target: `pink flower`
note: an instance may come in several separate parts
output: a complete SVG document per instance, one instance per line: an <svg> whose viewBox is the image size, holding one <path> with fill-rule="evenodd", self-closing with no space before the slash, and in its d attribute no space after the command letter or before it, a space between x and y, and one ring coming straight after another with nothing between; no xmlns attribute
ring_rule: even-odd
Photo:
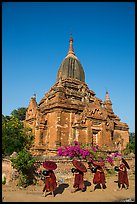
<svg viewBox="0 0 137 204"><path fill-rule="evenodd" d="M111 158L113 157L108 156L106 159L107 162L112 163L115 161Z"/></svg>
<svg viewBox="0 0 137 204"><path fill-rule="evenodd" d="M92 146L91 148L95 153L97 151L95 147Z"/></svg>

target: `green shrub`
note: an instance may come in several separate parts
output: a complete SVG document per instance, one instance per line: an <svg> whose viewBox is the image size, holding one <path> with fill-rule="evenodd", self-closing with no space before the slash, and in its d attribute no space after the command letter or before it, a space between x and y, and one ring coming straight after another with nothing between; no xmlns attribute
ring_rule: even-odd
<svg viewBox="0 0 137 204"><path fill-rule="evenodd" d="M35 172L35 168L34 164L35 160L32 156L27 150L23 149L24 150L20 151L16 157L11 159L12 165L15 169L16 168L19 173L19 181L18 185L25 187L28 187L26 186L36 183L34 182L35 178L34 176Z"/></svg>
<svg viewBox="0 0 137 204"><path fill-rule="evenodd" d="M126 148L126 149L122 152L126 155L130 153L134 153L135 155L135 140L130 141L127 145Z"/></svg>

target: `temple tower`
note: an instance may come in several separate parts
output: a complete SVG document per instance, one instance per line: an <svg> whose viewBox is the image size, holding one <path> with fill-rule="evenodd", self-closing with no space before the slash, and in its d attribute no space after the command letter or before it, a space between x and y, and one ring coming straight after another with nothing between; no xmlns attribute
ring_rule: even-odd
<svg viewBox="0 0 137 204"><path fill-rule="evenodd" d="M100 146L105 146L111 151L121 150L124 149L129 141L129 128L127 124L121 122L119 117L114 113L112 107L112 103L108 95L108 90L106 93L106 97L103 103L101 99L97 98L95 92L89 88L85 81L85 75L84 70L80 62L76 56L74 52L73 45L73 39L71 35L69 42L69 47L68 52L66 56L63 60L59 68L57 73L56 82L44 96L39 103L36 102L36 98L35 96L31 98L26 115L25 125L29 126L33 129L34 137L35 137L33 146L30 151L35 155L56 155L57 149L62 146L71 144L73 141L77 141L83 144L88 143L97 144Z"/></svg>

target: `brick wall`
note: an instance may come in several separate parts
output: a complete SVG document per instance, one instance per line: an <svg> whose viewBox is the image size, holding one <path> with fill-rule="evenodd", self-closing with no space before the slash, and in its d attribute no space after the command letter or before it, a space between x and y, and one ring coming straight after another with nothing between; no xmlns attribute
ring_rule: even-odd
<svg viewBox="0 0 137 204"><path fill-rule="evenodd" d="M49 160L51 160L56 162L57 164L57 170L56 168L55 173L57 177L57 179L68 179L72 177L71 168L73 168L72 160L70 160L66 158L62 158L58 159L54 157L50 157L46 159ZM17 176L17 172L11 165L11 161L7 159L3 159L2 162L2 174L5 174L6 176L6 184L8 185L10 181L12 181L15 177L16 174ZM130 171L129 169L128 171L129 176L130 174L135 173L135 158L131 157L133 158L125 158L128 163L130 167ZM41 169L44 169L42 165L42 161L44 160L39 160L38 163L41 163ZM109 169L114 168L108 165L110 164L106 164L106 167L111 168ZM88 167L86 162L84 160L83 162L87 168ZM88 174L88 173L89 172L85 173ZM117 165L116 163L115 165Z"/></svg>

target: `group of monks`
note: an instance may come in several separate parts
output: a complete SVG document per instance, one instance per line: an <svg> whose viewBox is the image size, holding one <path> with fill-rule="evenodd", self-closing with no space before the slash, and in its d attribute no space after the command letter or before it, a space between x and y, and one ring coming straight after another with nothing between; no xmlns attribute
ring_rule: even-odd
<svg viewBox="0 0 137 204"><path fill-rule="evenodd" d="M43 190L43 195L45 198L48 194L52 194L54 197L55 195L55 193L54 192L58 185L54 171L57 167L57 165L55 162L51 161L46 161L43 163L43 167L47 170L43 171L43 174L45 178L45 182ZM93 175L93 179L92 183L94 184L94 188L90 190L90 192L95 191L98 187L102 189L103 191L106 187L107 189L105 176L103 168L104 164L102 162L102 164L98 162L93 161L89 161L91 162L88 162L88 169L90 169L94 176ZM74 176L74 179L73 188L71 192L73 193L79 190L83 191L82 192L86 191L86 188L84 184L84 174L87 170L85 166L82 162L75 160L72 161L72 162L75 168L72 168L71 170ZM115 171L118 171L118 189L116 190L122 190L122 188L128 189L129 188L129 184L127 172L127 166L126 166L123 157L120 161L120 164L117 170Z"/></svg>

